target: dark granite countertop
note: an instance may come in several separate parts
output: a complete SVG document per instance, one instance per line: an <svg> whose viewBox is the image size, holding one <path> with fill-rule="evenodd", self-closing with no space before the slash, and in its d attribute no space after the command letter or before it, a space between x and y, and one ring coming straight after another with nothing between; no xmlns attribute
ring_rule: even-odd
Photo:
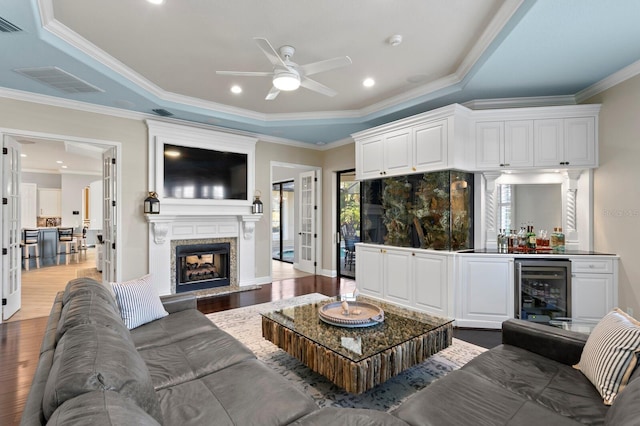
<svg viewBox="0 0 640 426"><path fill-rule="evenodd" d="M490 254L505 255L530 256L566 256L616 256L615 254L596 252L592 251L572 250L568 250L564 252L553 252L548 250L532 251L520 251L518 250L514 251L502 252L495 249L471 249L456 252L462 254Z"/></svg>

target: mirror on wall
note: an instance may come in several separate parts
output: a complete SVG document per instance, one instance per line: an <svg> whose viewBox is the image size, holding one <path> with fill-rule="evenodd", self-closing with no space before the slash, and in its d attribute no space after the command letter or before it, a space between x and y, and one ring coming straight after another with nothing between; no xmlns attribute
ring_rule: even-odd
<svg viewBox="0 0 640 426"><path fill-rule="evenodd" d="M522 226L533 225L536 231L545 230L550 233L556 227L562 226L562 184L497 184L498 203L497 207L498 219L498 229L517 230Z"/></svg>

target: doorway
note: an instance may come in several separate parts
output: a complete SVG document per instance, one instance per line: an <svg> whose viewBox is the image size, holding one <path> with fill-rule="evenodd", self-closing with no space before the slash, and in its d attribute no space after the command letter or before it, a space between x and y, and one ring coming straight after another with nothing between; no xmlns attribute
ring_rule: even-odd
<svg viewBox="0 0 640 426"><path fill-rule="evenodd" d="M21 157L19 176L20 185L19 198L20 228L37 230L38 238L26 255L19 249L17 255L20 295L17 313L2 310L6 321L14 321L48 315L57 291L63 290L69 280L83 276L99 279L104 278L97 261L98 237L104 235L104 221L101 214L94 227L89 225L89 209L94 209L93 202L98 205L94 208L102 213L104 196L94 196L90 190L91 183L99 183L98 187L103 190L106 176L113 177L108 186L111 191L110 203L119 191L119 185L114 176L118 173L111 160L121 149L119 143L99 140L90 140L32 132L4 133L0 130L0 136L5 141L16 141ZM59 247L57 229L62 226L71 229L73 243L66 247ZM118 281L115 258L117 253L114 247L109 251L113 259L108 280ZM105 153L110 153L109 162L112 173L104 176ZM113 223L119 215L120 208L114 205L109 212ZM6 294L6 278L3 274L2 295ZM113 226L111 239L115 242L117 230ZM7 218L3 216L3 225Z"/></svg>
<svg viewBox="0 0 640 426"><path fill-rule="evenodd" d="M295 246L294 242L295 232L295 181L290 181L272 183L272 207L271 211L272 225L272 258L281 262L294 263L295 255Z"/></svg>
<svg viewBox="0 0 640 426"><path fill-rule="evenodd" d="M336 216L339 239L339 244L337 244L337 262L338 276L343 277L355 278L356 274L355 261L356 263L355 248L355 243L360 241L361 218L360 213L360 182L355 179L355 169L337 172L337 183L338 187L336 192L338 197L337 207L338 211Z"/></svg>

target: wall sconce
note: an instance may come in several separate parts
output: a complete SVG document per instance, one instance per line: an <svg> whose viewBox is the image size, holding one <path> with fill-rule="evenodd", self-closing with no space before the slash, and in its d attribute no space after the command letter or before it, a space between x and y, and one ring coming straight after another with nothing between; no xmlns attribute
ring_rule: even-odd
<svg viewBox="0 0 640 426"><path fill-rule="evenodd" d="M148 197L144 201L144 214L160 214L160 202L157 196L157 192L149 192Z"/></svg>
<svg viewBox="0 0 640 426"><path fill-rule="evenodd" d="M263 204L260 200L261 192L258 190L256 190L254 196L254 200L252 206L252 213L255 214L263 214Z"/></svg>

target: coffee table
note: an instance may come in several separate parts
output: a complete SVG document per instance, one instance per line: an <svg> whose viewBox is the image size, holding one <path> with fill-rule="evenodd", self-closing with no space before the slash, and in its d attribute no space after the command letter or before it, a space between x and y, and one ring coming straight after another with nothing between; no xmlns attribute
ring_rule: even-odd
<svg viewBox="0 0 640 426"><path fill-rule="evenodd" d="M368 298L358 296L358 301L374 304L384 309L384 322L373 326L358 328L349 328L330 325L320 320L318 310L321 306L339 299L331 298L318 302L294 306L262 314L262 336L276 345L340 387L353 394L359 394L368 390L409 368L422 362L435 353L449 346L452 341L452 320L432 316Z"/></svg>

